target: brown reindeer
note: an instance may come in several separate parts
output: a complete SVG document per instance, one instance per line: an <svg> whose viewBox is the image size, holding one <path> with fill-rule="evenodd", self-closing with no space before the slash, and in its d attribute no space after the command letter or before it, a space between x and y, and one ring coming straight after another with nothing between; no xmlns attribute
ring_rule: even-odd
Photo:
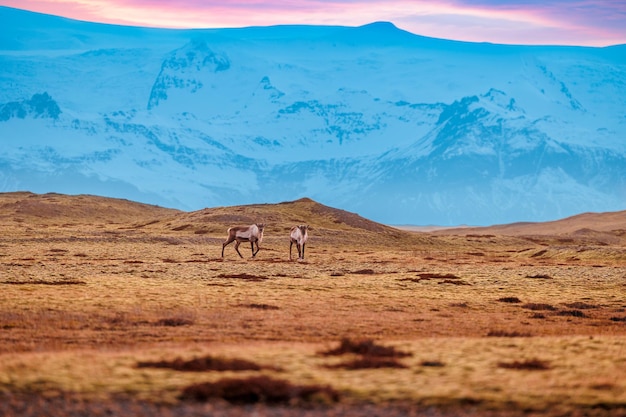
<svg viewBox="0 0 626 417"><path fill-rule="evenodd" d="M290 235L290 244L289 259L292 260L292 247L295 243L298 251L298 260L304 260L305 245L308 239L308 233L309 225L299 225L291 228Z"/></svg>
<svg viewBox="0 0 626 417"><path fill-rule="evenodd" d="M243 257L239 251L238 248L241 242L251 242L252 257L254 258L259 251L260 250L259 245L263 238L263 231L265 226L262 222L248 226L237 226L229 228L227 240L222 244L222 259L224 256L224 248L233 241L236 241L234 248L242 259ZM256 251L253 249L256 243Z"/></svg>

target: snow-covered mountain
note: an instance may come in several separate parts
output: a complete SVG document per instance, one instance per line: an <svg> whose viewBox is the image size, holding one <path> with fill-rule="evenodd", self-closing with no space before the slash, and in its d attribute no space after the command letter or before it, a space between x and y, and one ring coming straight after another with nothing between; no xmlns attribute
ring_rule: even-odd
<svg viewBox="0 0 626 417"><path fill-rule="evenodd" d="M27 190L37 192L87 193L118 197L187 210L213 206L293 200L305 196L389 224L492 224L526 220L543 221L587 211L610 211L626 209L626 44L606 48L515 46L456 42L415 36L384 22L357 27L287 26L229 29L165 30L94 24L0 7L0 191Z"/></svg>

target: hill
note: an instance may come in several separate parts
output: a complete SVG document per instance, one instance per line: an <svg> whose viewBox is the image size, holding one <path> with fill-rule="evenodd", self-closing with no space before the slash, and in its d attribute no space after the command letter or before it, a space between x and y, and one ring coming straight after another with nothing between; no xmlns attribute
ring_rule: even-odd
<svg viewBox="0 0 626 417"><path fill-rule="evenodd" d="M266 223L266 237L271 239L272 235L285 236L292 226L299 224L309 224L318 241L361 242L366 245L404 239L416 240L416 235L365 219L357 214L323 205L308 198L275 204L262 204L209 208L191 212L186 212L120 199L88 195L37 194L28 192L0 193L0 225L5 229L19 229L46 230L53 233L55 228L70 229L85 232L104 229L114 231L141 231L153 234L203 235L222 238L230 226Z"/></svg>
<svg viewBox="0 0 626 417"><path fill-rule="evenodd" d="M616 212L594 213L584 213L553 221L543 222L521 222L483 227L475 227L445 228L432 231L436 234L465 234L469 233L498 234L514 236L539 234L550 235L567 235L580 234L586 231L605 232L611 232L617 234L622 234L626 233L626 211L620 211Z"/></svg>
<svg viewBox="0 0 626 417"><path fill-rule="evenodd" d="M446 228L432 231L432 235L502 235L522 237L543 241L550 237L562 242L587 241L603 244L626 244L626 210L616 212L594 213L584 213L558 220L546 222L522 222L484 227Z"/></svg>
<svg viewBox="0 0 626 417"><path fill-rule="evenodd" d="M28 192L10 192L8 193L0 193L0 223L5 226L26 224L51 226L56 225L69 225L88 224L94 226L129 224L135 222L142 222L176 215L181 211L126 200L90 195L67 195L55 193L39 194Z"/></svg>
<svg viewBox="0 0 626 417"><path fill-rule="evenodd" d="M89 195L68 195L55 193L39 194L28 192L0 193L0 223L3 227L44 226L78 226L143 229L166 233L175 232L187 232L199 235L222 235L229 226L265 223L269 233L285 233L295 224L309 224L316 234L322 236L339 236L343 234L361 234L363 239L401 239L411 235L432 236L460 235L495 235L525 237L537 235L585 238L592 236L621 237L626 236L626 211L599 213L585 213L549 222L522 222L484 227L435 228L425 227L391 227L365 218L355 213L321 204L309 198L305 198L273 204L258 204L215 207L188 212L121 199Z"/></svg>
<svg viewBox="0 0 626 417"><path fill-rule="evenodd" d="M179 230L194 228L197 233L216 232L223 233L228 227L241 224L264 223L268 226L267 230L282 233L287 232L293 225L302 224L308 224L318 234L325 235L347 233L357 233L375 235L379 237L398 238L407 236L406 232L369 220L351 212L323 205L308 198L303 198L295 201L272 204L257 204L227 207L209 208L179 215L172 221L167 223L174 229Z"/></svg>

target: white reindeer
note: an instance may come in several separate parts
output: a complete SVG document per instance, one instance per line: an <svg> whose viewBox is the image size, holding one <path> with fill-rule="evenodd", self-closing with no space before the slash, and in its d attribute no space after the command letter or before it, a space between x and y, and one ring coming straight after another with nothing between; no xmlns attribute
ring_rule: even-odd
<svg viewBox="0 0 626 417"><path fill-rule="evenodd" d="M290 235L290 246L289 259L292 260L292 247L295 242L298 252L298 260L304 260L305 248L306 243L308 239L308 233L309 225L299 225L291 228Z"/></svg>
<svg viewBox="0 0 626 417"><path fill-rule="evenodd" d="M222 259L224 256L224 248L233 241L236 241L234 248L242 259L243 257L239 251L238 248L241 242L251 242L252 257L254 258L259 251L260 250L259 245L263 238L263 231L266 224L258 223L248 226L236 226L228 229L228 236L222 247ZM256 243L256 251L253 249Z"/></svg>

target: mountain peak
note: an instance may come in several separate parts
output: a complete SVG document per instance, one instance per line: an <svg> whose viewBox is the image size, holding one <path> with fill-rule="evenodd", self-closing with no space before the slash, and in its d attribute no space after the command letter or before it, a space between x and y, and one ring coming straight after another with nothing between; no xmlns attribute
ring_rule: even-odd
<svg viewBox="0 0 626 417"><path fill-rule="evenodd" d="M360 26L361 28L370 30L385 31L393 31L400 30L392 22L386 21L377 21L370 23Z"/></svg>
<svg viewBox="0 0 626 417"><path fill-rule="evenodd" d="M368 44L395 44L399 43L404 44L413 42L422 37L400 29L392 23L387 21L378 21L359 26L342 28L342 30L332 35L332 40L342 40L349 43Z"/></svg>

